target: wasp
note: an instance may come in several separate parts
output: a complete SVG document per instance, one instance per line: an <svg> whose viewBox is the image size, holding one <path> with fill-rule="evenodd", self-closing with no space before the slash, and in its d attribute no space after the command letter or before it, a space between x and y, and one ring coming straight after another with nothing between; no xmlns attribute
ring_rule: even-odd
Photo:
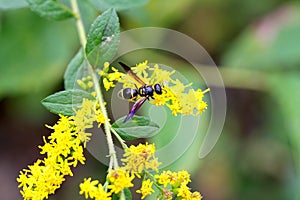
<svg viewBox="0 0 300 200"><path fill-rule="evenodd" d="M131 71L130 67L129 67L125 64L121 62L118 62L123 68L126 72L128 74L142 86L138 88L125 88L119 91L119 96L125 99L133 101L136 101L134 104L126 118L125 117L124 123L131 119L137 111L143 104L146 100L150 100L150 98L154 99L154 97L153 97L155 93L159 95L161 95L163 90L161 85L157 83L152 85L144 83L136 74ZM143 97L138 100L137 101L135 100L139 97L138 96Z"/></svg>

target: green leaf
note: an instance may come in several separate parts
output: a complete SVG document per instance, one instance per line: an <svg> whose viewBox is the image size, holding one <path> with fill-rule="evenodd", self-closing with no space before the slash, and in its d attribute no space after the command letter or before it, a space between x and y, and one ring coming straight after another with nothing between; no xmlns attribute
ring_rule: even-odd
<svg viewBox="0 0 300 200"><path fill-rule="evenodd" d="M76 80L80 79L81 77L78 76L81 74L77 73L83 68L84 58L82 49L81 48L78 52L70 62L68 65L64 75L64 85L66 90L74 89L75 84Z"/></svg>
<svg viewBox="0 0 300 200"><path fill-rule="evenodd" d="M124 120L126 116L124 116L113 123L112 128L124 139L133 140L131 139L143 138L147 138L152 136L158 131L159 127L156 123L152 122L148 117L142 116L133 116L132 119L124 123Z"/></svg>
<svg viewBox="0 0 300 200"><path fill-rule="evenodd" d="M123 189L123 190L125 197L125 199L123 198L121 199L125 200L132 200L132 196L131 191L127 188ZM115 200L120 200L121 198L121 191L119 194L115 194L115 193L112 195L112 199Z"/></svg>
<svg viewBox="0 0 300 200"><path fill-rule="evenodd" d="M55 89L61 83L65 68L66 63L71 59L78 45L78 37L74 33L76 30L71 21L66 20L58 23L51 21L44 20L28 9L17 9L6 11L1 13L0 20L5 19L5 23L1 23L0 30L0 98L11 96L34 95L40 92L42 97Z"/></svg>
<svg viewBox="0 0 300 200"><path fill-rule="evenodd" d="M15 9L24 7L28 6L28 5L25 0L0 0L0 8L3 9Z"/></svg>
<svg viewBox="0 0 300 200"><path fill-rule="evenodd" d="M101 10L105 10L110 8L114 8L117 10L122 10L131 8L140 6L145 4L150 1L148 0L91 0L91 1L94 5L96 7Z"/></svg>
<svg viewBox="0 0 300 200"><path fill-rule="evenodd" d="M119 41L120 30L119 25L119 20L115 10L110 8L109 10L105 11L102 15L98 16L92 24L87 37L86 52L89 61L92 65L96 67L103 66L104 62L109 61L112 59L116 52L118 47Z"/></svg>
<svg viewBox="0 0 300 200"><path fill-rule="evenodd" d="M299 132L300 128L299 118L300 114L299 102L300 96L300 89L299 91L300 83L300 73L298 72L285 73L285 74L281 73L273 76L270 82L270 88L274 88L271 90L269 90L272 96L277 102L275 111L278 111L278 109L282 112L284 117L282 117L280 112L274 115L280 116L280 123L285 124L284 134L288 135L293 148L297 152L295 155L299 155L300 151L300 136ZM295 158L298 169L300 172L300 158L297 156Z"/></svg>
<svg viewBox="0 0 300 200"><path fill-rule="evenodd" d="M126 188L123 190L125 195L125 200L132 200L132 196L131 191L127 188Z"/></svg>
<svg viewBox="0 0 300 200"><path fill-rule="evenodd" d="M67 116L75 115L74 114L74 109L75 109L82 104L83 99L87 99L94 100L96 99L89 93L85 91L81 90L64 90L66 91L61 91L51 95L47 97L41 101L44 106L51 112L57 114L61 114Z"/></svg>
<svg viewBox="0 0 300 200"><path fill-rule="evenodd" d="M72 17L74 17L74 15L70 9L64 5L54 0L27 0L28 3L32 11L36 12L38 14L42 17L44 17L51 20L61 20L66 19Z"/></svg>

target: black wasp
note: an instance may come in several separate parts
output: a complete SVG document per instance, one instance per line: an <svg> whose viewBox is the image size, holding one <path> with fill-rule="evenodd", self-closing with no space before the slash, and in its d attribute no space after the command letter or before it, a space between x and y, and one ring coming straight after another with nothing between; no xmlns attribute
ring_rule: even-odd
<svg viewBox="0 0 300 200"><path fill-rule="evenodd" d="M153 97L154 93L161 95L162 93L162 88L160 84L158 84L150 85L145 83L134 73L131 70L127 65L121 62L118 63L123 67L127 74L128 74L134 78L138 83L142 85L141 87L135 89L133 88L125 88L119 91L119 96L120 96L125 99L134 101L135 100L136 100L138 96L141 96L142 98L136 101L124 121L124 123L131 119L137 111L143 104L144 102L150 98L154 99Z"/></svg>

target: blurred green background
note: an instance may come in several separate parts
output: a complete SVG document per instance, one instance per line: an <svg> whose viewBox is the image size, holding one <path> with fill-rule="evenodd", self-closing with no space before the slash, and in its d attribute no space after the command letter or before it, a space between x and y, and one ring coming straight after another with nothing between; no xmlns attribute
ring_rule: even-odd
<svg viewBox="0 0 300 200"><path fill-rule="evenodd" d="M218 66L226 87L227 101L227 117L221 137L212 152L202 160L188 159L192 155L198 155L199 145L196 141L186 154L171 167L175 169L189 169L192 174L192 188L201 192L206 200L253 200L295 200L300 199L299 176L300 168L300 5L298 1L276 0L257 1L219 0L152 0L141 6L118 12L122 30L148 26L164 27L179 31L197 40L210 54ZM31 12L23 1L10 1L0 0L0 156L0 189L1 199L21 199L15 179L20 170L40 157L37 145L42 144L42 136L51 134L44 124L54 124L57 118L40 105L40 100L50 94L63 89L63 73L68 63L80 47L73 19L59 22L48 21ZM78 184L85 176L95 176L104 181L105 168L86 151L87 165L76 168L74 177L69 177L57 194L48 199L83 199L78 194ZM89 4L82 0L80 6L87 25L98 13ZM136 63L148 59L146 52L141 58L128 57L130 63ZM171 132L173 126L169 126L166 132Z"/></svg>

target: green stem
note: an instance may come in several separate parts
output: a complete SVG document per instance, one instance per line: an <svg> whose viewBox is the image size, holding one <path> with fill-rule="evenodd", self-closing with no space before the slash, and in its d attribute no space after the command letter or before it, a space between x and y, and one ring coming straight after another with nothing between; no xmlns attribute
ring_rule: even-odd
<svg viewBox="0 0 300 200"><path fill-rule="evenodd" d="M145 170L145 174L151 179L152 179L153 183L156 187L156 188L160 190L163 195L164 191L160 185L158 184L156 180L152 174Z"/></svg>
<svg viewBox="0 0 300 200"><path fill-rule="evenodd" d="M117 138L121 145L124 150L128 148L128 147L125 142L113 128L111 126L111 131L115 136Z"/></svg>
<svg viewBox="0 0 300 200"><path fill-rule="evenodd" d="M71 0L71 5L74 15L75 13L76 19L76 24L77 30L79 35L82 48L84 49L86 45L86 36L85 31L81 17L79 9L77 2L77 0Z"/></svg>
<svg viewBox="0 0 300 200"><path fill-rule="evenodd" d="M104 124L104 128L106 135L107 142L109 150L110 162L109 166L109 170L113 168L117 168L118 167L118 163L111 133L111 125L109 122L109 120L106 108L104 104L104 100L96 73L93 67L87 62L88 64L88 70L92 77L92 79L96 93L96 96L100 106L100 108L104 116L105 120ZM77 0L71 0L71 4L73 12L77 16L76 21L76 25L80 40L82 48L84 49L86 45L86 41L87 41L83 24L80 14L77 2ZM84 53L85 57L87 56Z"/></svg>
<svg viewBox="0 0 300 200"><path fill-rule="evenodd" d="M100 107L101 110L104 116L105 120L104 124L104 128L106 135L107 142L109 150L109 154L110 154L112 160L110 161L113 163L112 166L110 164L110 168L114 167L114 168L118 167L118 163L112 137L111 132L111 125L108 118L107 111L105 106L99 83L99 81L92 67L89 67L89 70L92 75L92 78L94 85L97 97Z"/></svg>

